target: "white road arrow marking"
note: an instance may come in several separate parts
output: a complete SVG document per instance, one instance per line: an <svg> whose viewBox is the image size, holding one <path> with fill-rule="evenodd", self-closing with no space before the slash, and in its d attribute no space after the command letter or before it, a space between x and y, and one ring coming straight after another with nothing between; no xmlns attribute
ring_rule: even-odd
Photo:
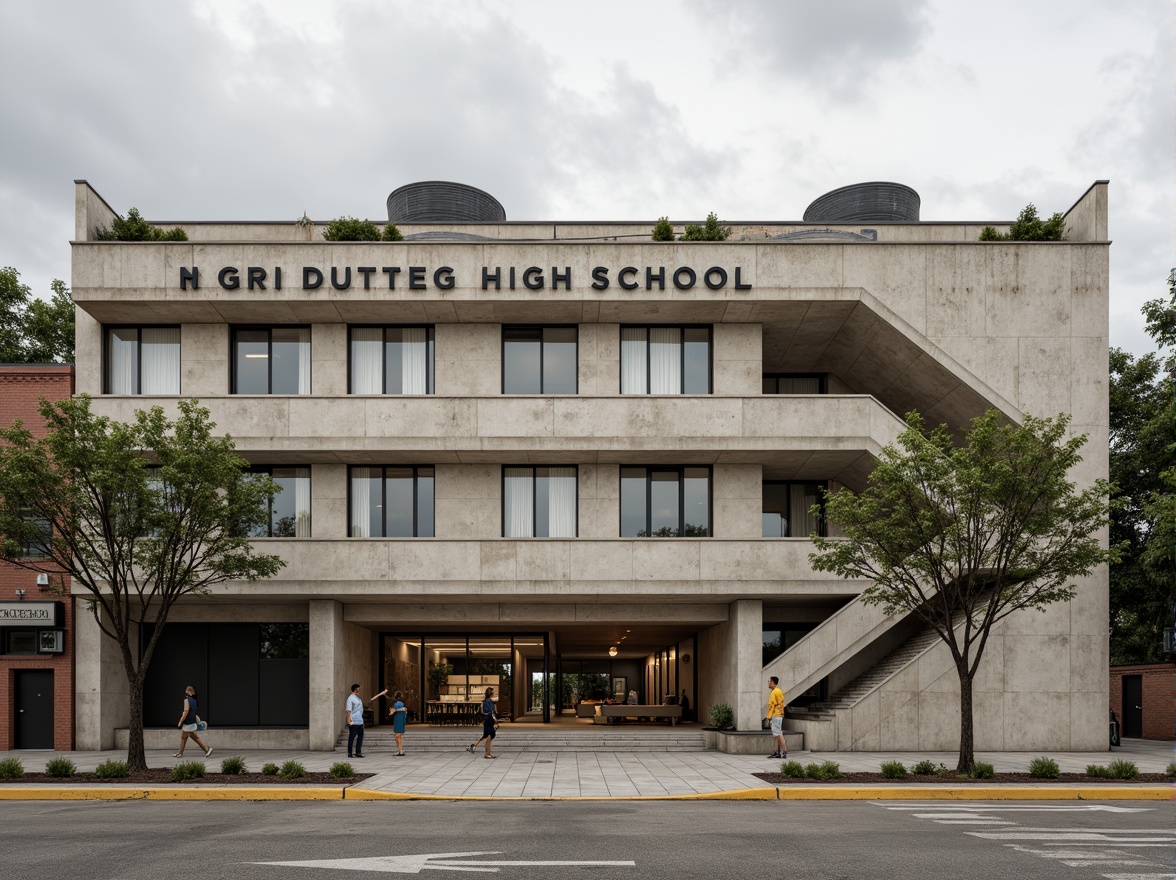
<svg viewBox="0 0 1176 880"><path fill-rule="evenodd" d="M597 861L504 861L470 860L476 856L501 855L498 851L441 853L342 859L270 862L255 862L250 864L393 873L417 873L427 869L472 872L496 873L503 867L529 867L548 866L571 867L636 867L633 860Z"/></svg>
<svg viewBox="0 0 1176 880"><path fill-rule="evenodd" d="M1096 812L1129 813L1150 811L1155 808L1135 808L1094 804L1079 805L995 806L960 804L941 804L933 803L894 805L883 802L874 802L875 805L884 806L888 809L899 811L931 810L947 812L972 812L976 813L993 812Z"/></svg>

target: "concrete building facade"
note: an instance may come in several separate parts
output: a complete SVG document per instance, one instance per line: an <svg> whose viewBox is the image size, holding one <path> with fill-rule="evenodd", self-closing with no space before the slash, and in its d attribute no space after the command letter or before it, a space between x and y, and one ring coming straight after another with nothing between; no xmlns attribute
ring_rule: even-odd
<svg viewBox="0 0 1176 880"><path fill-rule="evenodd" d="M93 395L96 412L127 420L137 408L198 397L248 460L284 485L261 545L288 563L271 581L225 585L175 608L152 692L174 703L190 677L223 744L333 748L349 684L405 691L416 722L454 722L487 685L497 686L503 715L542 720L583 700L636 690L643 704L685 696L699 715L724 702L743 731L760 728L768 675L776 674L794 705L832 694L918 637L912 625L857 600L864 585L811 570L808 509L822 488L861 488L880 449L895 439L909 410L957 427L993 406L1008 416L1068 414L1089 440L1078 483L1107 475L1108 184L1096 181L1067 213L1068 240L1048 243L978 242L982 224L901 220L863 223L737 223L727 242L652 242L649 223L401 222L404 242L324 242L321 226L284 222L183 222L189 242L121 243L94 239L115 213L85 181L77 182L72 284L77 310L78 392ZM1009 618L995 633L975 687L977 749L1105 748L1107 708L1107 573L1083 579L1073 602ZM951 749L958 743L958 683L945 651L932 643L898 666L850 708L790 723L814 748ZM111 645L79 621L78 747L109 747L126 720L126 693Z"/></svg>

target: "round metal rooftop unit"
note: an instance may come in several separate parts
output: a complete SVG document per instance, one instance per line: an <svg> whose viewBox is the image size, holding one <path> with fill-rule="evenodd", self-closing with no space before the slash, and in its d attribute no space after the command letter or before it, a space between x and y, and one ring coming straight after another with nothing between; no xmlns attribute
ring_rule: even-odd
<svg viewBox="0 0 1176 880"><path fill-rule="evenodd" d="M504 222L506 217L504 208L493 196L477 188L459 183L443 181L424 181L405 185L394 190L387 198L388 221L392 223L489 223Z"/></svg>
<svg viewBox="0 0 1176 880"><path fill-rule="evenodd" d="M804 222L825 223L899 222L919 222L920 198L917 192L902 184L890 182L867 182L842 187L822 195L809 205L803 216Z"/></svg>

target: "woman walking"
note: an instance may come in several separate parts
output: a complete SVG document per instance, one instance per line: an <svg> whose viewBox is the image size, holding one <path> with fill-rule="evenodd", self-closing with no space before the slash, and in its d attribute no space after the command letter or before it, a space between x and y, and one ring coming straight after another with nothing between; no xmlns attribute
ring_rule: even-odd
<svg viewBox="0 0 1176 880"><path fill-rule="evenodd" d="M393 705L389 712L393 719L393 730L397 746L397 752L395 756L404 756L403 745L403 736L406 731L407 716L408 712L403 700L402 692L396 691L393 698Z"/></svg>
<svg viewBox="0 0 1176 880"><path fill-rule="evenodd" d="M190 685L185 689L182 714L177 727L182 731L178 752L172 756L182 759L187 740L191 737L205 752L205 757L211 756L213 750L206 746L201 740L197 734L200 718L198 714L198 704L194 687Z"/></svg>
<svg viewBox="0 0 1176 880"><path fill-rule="evenodd" d="M467 748L467 752L473 753L480 743L485 742L485 759L492 759L496 757L491 751L493 739L496 735L498 724L493 697L494 693L494 687L488 687L485 692L485 697L482 703L483 719L483 736Z"/></svg>

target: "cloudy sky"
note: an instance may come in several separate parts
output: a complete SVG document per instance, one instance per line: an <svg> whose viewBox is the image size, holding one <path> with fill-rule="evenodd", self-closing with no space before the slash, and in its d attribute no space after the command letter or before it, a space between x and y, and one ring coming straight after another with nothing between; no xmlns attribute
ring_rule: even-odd
<svg viewBox="0 0 1176 880"><path fill-rule="evenodd" d="M701 220L711 210L724 220L798 220L814 198L841 185L870 180L901 181L920 192L924 220L1010 220L1031 200L1044 215L1068 209L1095 179L1110 179L1111 343L1139 353L1152 349L1138 310L1145 300L1165 295L1167 273L1175 265L1174 6L1171 0L818 0L604 0L576 4L545 0L412 0L198 0L81 2L0 0L0 266L13 265L38 295L48 295L51 277L68 278L74 178L86 178L120 213L134 205L150 220L329 219L343 214L382 220L389 191L414 180L450 179L485 188L505 206L509 219Z"/></svg>

